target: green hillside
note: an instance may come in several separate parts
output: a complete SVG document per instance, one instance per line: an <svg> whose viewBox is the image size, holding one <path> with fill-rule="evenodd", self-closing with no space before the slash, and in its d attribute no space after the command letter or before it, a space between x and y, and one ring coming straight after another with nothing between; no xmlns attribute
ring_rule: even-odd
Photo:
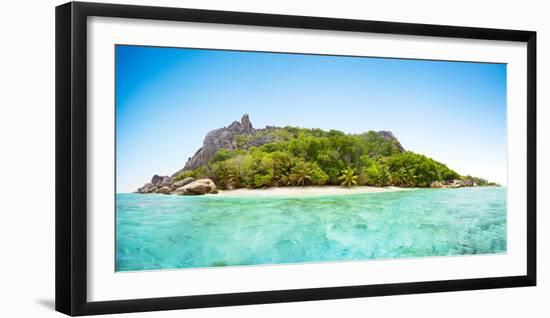
<svg viewBox="0 0 550 318"><path fill-rule="evenodd" d="M236 149L219 149L208 162L194 169L181 172L174 179L179 180L187 177L200 178L211 178L221 189L228 189L248 187L255 188L277 186L335 185L351 186L356 185L418 187L429 187L433 181L449 182L453 180L466 179L444 164L423 155L404 150L392 133L371 131L360 134L346 134L337 130L326 131L319 129L309 129L290 127L278 128L270 127L258 131L255 135L246 134L235 136ZM486 179L467 177L478 185L489 185Z"/></svg>

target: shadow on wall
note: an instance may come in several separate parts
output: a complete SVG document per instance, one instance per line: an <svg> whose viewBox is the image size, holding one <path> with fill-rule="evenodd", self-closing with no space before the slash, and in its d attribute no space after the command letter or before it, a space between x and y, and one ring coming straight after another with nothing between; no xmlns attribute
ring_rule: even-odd
<svg viewBox="0 0 550 318"><path fill-rule="evenodd" d="M55 310L55 301L52 299L39 299L35 301L40 305L46 308L51 310Z"/></svg>

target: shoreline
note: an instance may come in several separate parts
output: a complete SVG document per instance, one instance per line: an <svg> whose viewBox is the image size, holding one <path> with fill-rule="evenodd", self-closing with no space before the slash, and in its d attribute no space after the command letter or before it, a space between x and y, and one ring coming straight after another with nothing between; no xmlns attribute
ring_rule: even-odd
<svg viewBox="0 0 550 318"><path fill-rule="evenodd" d="M388 186L384 187L366 186L354 186L349 188L330 185L332 186L293 186L277 187L259 188L255 189L251 188L241 188L230 190L218 190L217 194L208 193L203 195L214 197L218 196L223 197L232 197L275 196L319 196L342 195L364 194L375 193L387 193L394 192L411 191L424 189L443 190L449 189L450 190L464 188L478 188L507 187L505 186L482 186L451 188L429 188L407 187ZM130 192L126 193L122 192L116 194L131 194L136 192ZM153 193L149 194L164 195L168 194Z"/></svg>
<svg viewBox="0 0 550 318"><path fill-rule="evenodd" d="M392 186L384 187L360 186L355 186L350 188L346 188L338 186L288 186L286 187L275 187L256 189L242 188L231 190L219 190L218 194L207 194L210 196L217 196L230 197L234 196L238 197L247 196L308 196L331 195L346 195L372 193L396 192L401 191L410 191L417 188L404 188Z"/></svg>

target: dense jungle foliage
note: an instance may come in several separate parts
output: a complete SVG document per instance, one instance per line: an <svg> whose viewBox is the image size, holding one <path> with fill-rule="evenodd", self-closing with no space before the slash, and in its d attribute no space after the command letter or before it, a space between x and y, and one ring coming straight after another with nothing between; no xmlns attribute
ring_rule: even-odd
<svg viewBox="0 0 550 318"><path fill-rule="evenodd" d="M318 129L307 129L291 127L263 129L254 135L239 136L235 139L237 150L220 149L207 164L195 169L182 172L175 179L180 180L186 177L202 178L209 177L222 189L240 188L244 187L255 188L276 186L338 185L345 186L363 185L378 186L429 187L432 181L447 181L464 178L444 164L422 155L403 150L396 139L387 138L376 132L371 131L360 134L346 134L337 130L326 131ZM475 178L478 185L488 185L487 180ZM259 140L264 140L259 147L253 146Z"/></svg>

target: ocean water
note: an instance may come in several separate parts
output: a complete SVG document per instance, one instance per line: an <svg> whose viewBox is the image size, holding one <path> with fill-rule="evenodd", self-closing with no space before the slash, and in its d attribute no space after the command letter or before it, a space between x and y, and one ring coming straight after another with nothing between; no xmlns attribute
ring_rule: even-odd
<svg viewBox="0 0 550 318"><path fill-rule="evenodd" d="M182 196L125 194L116 194L116 271L126 271L246 265L273 264L398 258L501 253L506 252L506 187L475 187L455 189L417 189L408 191L326 196L264 197Z"/></svg>

